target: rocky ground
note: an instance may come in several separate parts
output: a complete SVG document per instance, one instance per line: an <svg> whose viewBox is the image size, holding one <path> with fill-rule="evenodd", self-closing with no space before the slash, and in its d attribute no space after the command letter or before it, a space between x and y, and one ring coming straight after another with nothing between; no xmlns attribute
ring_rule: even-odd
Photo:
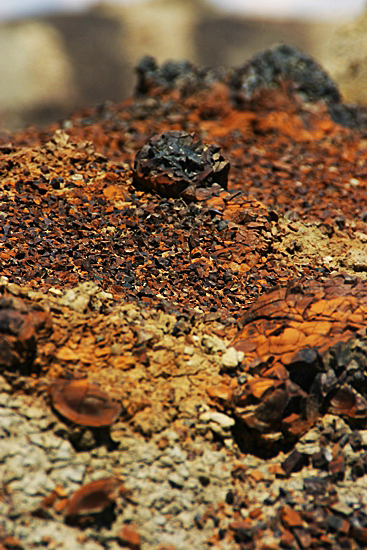
<svg viewBox="0 0 367 550"><path fill-rule="evenodd" d="M361 548L367 546L367 402L366 355L367 282L366 116L363 110L343 103L337 87L314 61L289 47L281 47L261 54L239 70L204 71L185 63L159 66L148 57L139 64L135 98L120 104L106 104L73 115L61 124L2 137L0 145L1 202L0 395L0 540L3 548L128 548L132 549Z"/></svg>

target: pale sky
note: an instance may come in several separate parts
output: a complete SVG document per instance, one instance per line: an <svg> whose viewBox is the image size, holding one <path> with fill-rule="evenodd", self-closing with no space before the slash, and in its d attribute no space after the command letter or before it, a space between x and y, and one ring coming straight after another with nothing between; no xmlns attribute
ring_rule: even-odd
<svg viewBox="0 0 367 550"><path fill-rule="evenodd" d="M320 18L328 20L346 18L351 19L359 15L364 9L366 5L366 0L255 0L210 0L211 3L222 8L224 7L230 11L245 12L255 15L269 15L277 17Z"/></svg>
<svg viewBox="0 0 367 550"><path fill-rule="evenodd" d="M223 10L246 15L298 18L333 20L338 19L342 20L354 18L362 12L366 4L366 0L243 0L206 0L211 4L215 5ZM97 3L97 0L0 0L0 20L6 20L34 15L64 11L78 11ZM126 4L131 3L140 4L145 0L108 0L112 2Z"/></svg>

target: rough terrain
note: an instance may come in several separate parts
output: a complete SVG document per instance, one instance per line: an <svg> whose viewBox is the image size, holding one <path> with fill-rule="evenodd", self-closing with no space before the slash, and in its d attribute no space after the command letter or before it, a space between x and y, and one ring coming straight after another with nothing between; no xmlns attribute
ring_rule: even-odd
<svg viewBox="0 0 367 550"><path fill-rule="evenodd" d="M336 85L312 59L285 45L259 55L238 70L201 70L187 63L156 64L150 57L139 63L135 97L121 104L108 103L75 114L58 125L4 136L0 144L1 205L0 354L0 540L3 548L188 549L364 548L367 544L367 281L367 169L366 112L343 102Z"/></svg>

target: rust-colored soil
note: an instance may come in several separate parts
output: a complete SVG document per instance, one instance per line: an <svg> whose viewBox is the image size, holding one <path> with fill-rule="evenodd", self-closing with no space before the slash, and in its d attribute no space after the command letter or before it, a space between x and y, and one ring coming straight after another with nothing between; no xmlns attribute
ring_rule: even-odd
<svg viewBox="0 0 367 550"><path fill-rule="evenodd" d="M31 129L2 139L0 146L1 258L0 369L15 391L42 395L48 408L52 403L49 387L59 377L58 404L74 379L100 384L101 390L91 394L94 401L107 394L121 405L120 419L147 436L172 425L189 439L188 419L196 418L201 404L208 404L234 418L237 451L266 455L289 449L325 413L340 415L355 428L364 427L367 420L366 364L367 272L367 144L364 128L349 129L334 122L324 102L304 103L285 87L262 91L250 102L239 105L234 102L227 80L187 93L178 87L157 89L118 105L107 105L75 114L66 122L43 130ZM191 132L206 145L216 144L231 166L227 188L198 185L187 194L170 199L134 186L133 169L135 156L152 135L173 131ZM279 518L283 548L331 547L321 531L307 538L303 528L310 519L285 506ZM256 518L240 519L235 514L230 539L242 547L241 535ZM85 426L88 406L80 402L70 419ZM360 541L366 538L364 526L346 526L346 533ZM74 382L76 387L93 388L85 382Z"/></svg>

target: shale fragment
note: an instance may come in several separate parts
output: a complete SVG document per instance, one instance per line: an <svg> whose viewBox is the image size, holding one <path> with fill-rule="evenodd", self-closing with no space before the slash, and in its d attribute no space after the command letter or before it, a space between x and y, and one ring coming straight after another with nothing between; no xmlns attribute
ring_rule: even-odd
<svg viewBox="0 0 367 550"><path fill-rule="evenodd" d="M71 523L77 523L84 516L97 516L102 514L114 504L116 491L120 481L112 477L106 478L86 484L72 494L68 500L64 511L64 515L67 521Z"/></svg>
<svg viewBox="0 0 367 550"><path fill-rule="evenodd" d="M60 379L53 383L50 389L52 404L55 410L68 420L78 425L95 428L108 427L116 420L121 411L121 407L118 403L111 400L107 393L96 385L88 383L87 379L64 380Z"/></svg>

